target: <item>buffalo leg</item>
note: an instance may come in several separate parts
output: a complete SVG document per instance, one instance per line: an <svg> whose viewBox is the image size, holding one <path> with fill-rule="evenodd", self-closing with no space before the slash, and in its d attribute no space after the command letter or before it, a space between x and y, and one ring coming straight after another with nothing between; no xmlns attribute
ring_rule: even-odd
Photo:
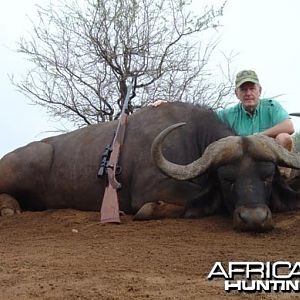
<svg viewBox="0 0 300 300"><path fill-rule="evenodd" d="M11 196L3 193L4 194L0 194L0 216L2 216L18 214L21 212L21 209L19 204L17 200Z"/></svg>
<svg viewBox="0 0 300 300"><path fill-rule="evenodd" d="M143 205L134 216L133 219L136 220L149 220L153 219L172 218L176 218L181 217L185 210L185 207L180 205L173 204L167 203L163 201L158 201L156 202L150 202Z"/></svg>
<svg viewBox="0 0 300 300"><path fill-rule="evenodd" d="M47 206L39 199L42 199L41 195L43 194L47 187L47 183L53 160L53 146L43 142L32 142L26 146L18 148L14 151L7 154L0 159L0 214L12 214L20 211L20 206L24 209L36 210L41 208L43 209ZM21 205L12 197L16 196L20 204Z"/></svg>

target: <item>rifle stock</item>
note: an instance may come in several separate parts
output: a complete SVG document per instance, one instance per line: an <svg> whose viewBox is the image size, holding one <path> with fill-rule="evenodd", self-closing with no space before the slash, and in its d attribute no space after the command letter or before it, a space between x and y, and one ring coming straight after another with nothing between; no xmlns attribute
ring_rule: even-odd
<svg viewBox="0 0 300 300"><path fill-rule="evenodd" d="M105 167L107 175L107 179L108 183L105 189L101 207L101 223L120 223L119 208L119 203L118 199L117 190L121 188L121 184L116 178L116 173L118 169L118 162L125 135L126 128L128 115L129 113L128 109L128 105L132 88L132 82L128 88L117 127L111 147L111 152L108 160Z"/></svg>
<svg viewBox="0 0 300 300"><path fill-rule="evenodd" d="M116 190L111 184L108 184L105 189L105 190L101 207L101 223L120 223L119 206L118 198Z"/></svg>

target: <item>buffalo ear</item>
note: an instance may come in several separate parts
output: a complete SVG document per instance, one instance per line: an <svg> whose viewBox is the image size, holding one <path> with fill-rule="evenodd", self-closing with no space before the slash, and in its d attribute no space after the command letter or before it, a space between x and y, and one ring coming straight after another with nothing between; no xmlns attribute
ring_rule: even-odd
<svg viewBox="0 0 300 300"><path fill-rule="evenodd" d="M300 208L300 192L294 189L295 183L293 187L289 181L289 180L281 176L277 168L276 170L272 187L272 191L270 205L270 209L273 211L281 211L279 212L291 210L298 209Z"/></svg>

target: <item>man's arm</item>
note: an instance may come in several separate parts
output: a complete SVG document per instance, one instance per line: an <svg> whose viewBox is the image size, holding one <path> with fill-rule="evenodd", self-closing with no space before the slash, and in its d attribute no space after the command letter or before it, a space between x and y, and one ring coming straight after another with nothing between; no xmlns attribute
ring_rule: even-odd
<svg viewBox="0 0 300 300"><path fill-rule="evenodd" d="M290 134L290 135L294 133L294 127L292 121L289 119L287 119L283 121L268 129L260 133L270 137L275 138L278 134L282 133L286 133Z"/></svg>

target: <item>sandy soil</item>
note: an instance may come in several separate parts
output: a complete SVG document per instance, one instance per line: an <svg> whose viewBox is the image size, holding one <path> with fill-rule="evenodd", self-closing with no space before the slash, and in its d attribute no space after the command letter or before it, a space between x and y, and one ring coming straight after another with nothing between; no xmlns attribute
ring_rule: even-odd
<svg viewBox="0 0 300 300"><path fill-rule="evenodd" d="M130 217L123 217L121 225L101 225L98 219L100 214L92 212L82 212L71 210L57 210L41 212L26 212L16 216L0 218L0 299L171 299L297 299L296 294L241 294L224 292L223 281L214 280L209 282L206 278L215 261L229 262L234 260L265 261L283 260L294 261L299 260L300 238L300 213L288 213L275 215L276 228L271 233L243 233L233 231L230 217L216 216L195 220L170 220L139 222L133 222Z"/></svg>

